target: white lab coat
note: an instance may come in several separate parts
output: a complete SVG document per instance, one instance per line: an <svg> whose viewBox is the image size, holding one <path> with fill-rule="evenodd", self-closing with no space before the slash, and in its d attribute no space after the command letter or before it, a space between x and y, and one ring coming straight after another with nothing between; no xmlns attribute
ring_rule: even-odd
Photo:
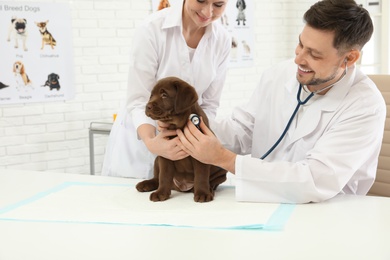
<svg viewBox="0 0 390 260"><path fill-rule="evenodd" d="M297 92L299 85L296 79L297 67L291 59L264 72L250 101L245 106L234 109L232 117L218 122L212 122L212 128L221 141L226 147L239 154L236 159L236 197L238 201L293 203L320 202L331 198L340 193L365 195L373 184L376 175L377 161L383 136L386 113L386 107L383 97L372 81L357 68L350 68L346 76L323 96L317 95L306 105L300 108L300 112L293 122L286 136L276 149L264 160L259 159L275 142L280 136L297 104Z"/></svg>
<svg viewBox="0 0 390 260"><path fill-rule="evenodd" d="M150 153L142 141L138 139L136 129L142 124L146 123L155 125L155 121L145 116L145 106L150 96L151 89L159 79L170 76L179 77L195 87L199 97L198 102L210 118L215 117L224 84L231 45L231 38L229 33L217 22L212 23L206 28L206 32L199 43L191 59L189 49L182 34L182 5L176 5L154 13L148 17L142 25L136 30L130 55L128 87L126 105L118 114L110 134L105 154L102 171L102 175L142 178L151 178L155 155Z"/></svg>

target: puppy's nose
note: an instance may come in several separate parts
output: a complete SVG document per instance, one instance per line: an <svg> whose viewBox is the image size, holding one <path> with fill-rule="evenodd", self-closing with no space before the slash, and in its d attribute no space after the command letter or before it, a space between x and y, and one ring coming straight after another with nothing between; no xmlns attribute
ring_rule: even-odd
<svg viewBox="0 0 390 260"><path fill-rule="evenodd" d="M148 103L146 107L148 111L149 110L152 110L154 106L153 103Z"/></svg>

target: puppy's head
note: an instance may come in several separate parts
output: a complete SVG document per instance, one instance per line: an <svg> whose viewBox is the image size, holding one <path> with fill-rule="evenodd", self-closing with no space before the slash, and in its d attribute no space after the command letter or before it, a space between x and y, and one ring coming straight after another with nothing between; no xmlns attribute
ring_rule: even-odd
<svg viewBox="0 0 390 260"><path fill-rule="evenodd" d="M35 23L39 29L39 30L43 32L44 31L45 31L47 26L48 20L44 22L35 22Z"/></svg>
<svg viewBox="0 0 390 260"><path fill-rule="evenodd" d="M197 94L194 88L186 82L176 77L167 77L158 81L152 90L150 98L145 110L146 115L153 119L162 121L171 125L171 128L183 128L187 122L189 114L191 113L191 109L198 100Z"/></svg>
<svg viewBox="0 0 390 260"><path fill-rule="evenodd" d="M26 29L27 20L25 19L19 19L21 18L17 19L15 18L13 21L14 27L18 34L22 34L25 33Z"/></svg>
<svg viewBox="0 0 390 260"><path fill-rule="evenodd" d="M50 84L54 85L58 83L59 75L55 74L56 73L52 73L48 75L48 80L50 83Z"/></svg>
<svg viewBox="0 0 390 260"><path fill-rule="evenodd" d="M24 66L22 62L20 61L16 61L14 64L13 68L13 72L16 73L23 74L24 72Z"/></svg>

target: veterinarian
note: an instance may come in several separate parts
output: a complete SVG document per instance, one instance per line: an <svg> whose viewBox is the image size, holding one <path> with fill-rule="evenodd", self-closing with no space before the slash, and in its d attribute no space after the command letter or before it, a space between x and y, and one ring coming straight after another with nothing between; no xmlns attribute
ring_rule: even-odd
<svg viewBox="0 0 390 260"><path fill-rule="evenodd" d="M185 158L187 154L176 146L176 139L168 140L169 136L176 135L176 131L156 131L156 122L145 115L145 106L149 99L151 90L159 79L169 76L179 77L195 87L199 98L199 103L209 118L214 118L218 107L225 79L231 44L231 36L217 20L224 13L228 0L184 0L181 4L173 6L151 14L135 32L130 57L128 87L126 105L118 114L110 134L106 150L102 171L102 175L142 178L149 178L153 176L153 164L155 156L159 155L169 159Z"/></svg>
<svg viewBox="0 0 390 260"><path fill-rule="evenodd" d="M238 201L289 203L304 203L325 201L339 194L349 194L366 195L374 182L384 129L386 107L383 97L372 81L357 68L356 63L360 57L362 48L369 40L373 32L373 25L368 12L352 0L325 0L315 3L304 15L305 25L299 37L299 42L295 51L295 60L283 62L264 72L252 97L246 105L235 108L230 118L215 122L210 125L218 139L210 131L205 125L201 124L202 133L190 122L183 131L177 131L181 141L179 145L190 155L203 162L219 166L235 174L236 196Z"/></svg>

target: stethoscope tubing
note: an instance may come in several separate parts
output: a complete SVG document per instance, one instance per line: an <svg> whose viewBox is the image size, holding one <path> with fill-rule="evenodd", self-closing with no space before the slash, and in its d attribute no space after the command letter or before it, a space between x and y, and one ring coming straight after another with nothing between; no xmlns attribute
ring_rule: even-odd
<svg viewBox="0 0 390 260"><path fill-rule="evenodd" d="M346 75L348 71L347 64L347 60L345 60L345 69L342 76L334 83L328 86L316 91L311 92L310 94L305 100L301 101L301 97L300 99L302 88L303 88L302 84L299 84L299 86L297 94L297 101L298 103L287 124L284 130L279 138L274 144L260 159L265 159L280 143L287 133L288 130L300 107L301 105L305 105L314 95L332 87L336 84L340 82Z"/></svg>
<svg viewBox="0 0 390 260"><path fill-rule="evenodd" d="M302 88L302 84L299 84L299 88L297 94L297 101L298 101L297 105L288 122L283 132L279 138L274 144L260 159L265 159L279 144L285 136L286 135L289 128L298 111L300 107L300 106L305 104L313 97L315 93L313 92L310 93L310 94L305 100L301 101L300 97Z"/></svg>

